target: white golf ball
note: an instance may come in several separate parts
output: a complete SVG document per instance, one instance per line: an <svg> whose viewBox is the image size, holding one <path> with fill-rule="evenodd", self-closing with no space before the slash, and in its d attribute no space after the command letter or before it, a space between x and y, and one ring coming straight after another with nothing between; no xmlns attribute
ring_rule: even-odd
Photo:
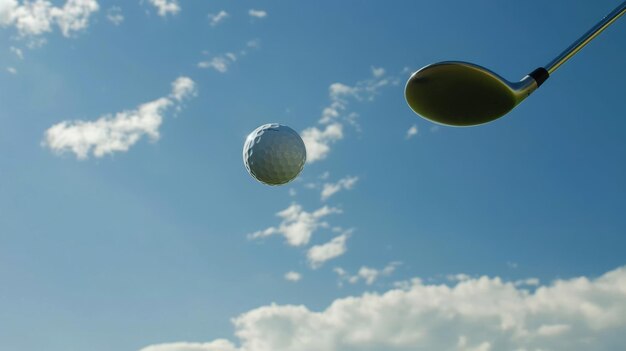
<svg viewBox="0 0 626 351"><path fill-rule="evenodd" d="M302 170L306 161L306 149L303 141L297 132L287 126L275 123L261 125L248 135L243 148L243 159L245 167L250 175L262 183L269 185L281 185L289 182L297 177Z"/></svg>

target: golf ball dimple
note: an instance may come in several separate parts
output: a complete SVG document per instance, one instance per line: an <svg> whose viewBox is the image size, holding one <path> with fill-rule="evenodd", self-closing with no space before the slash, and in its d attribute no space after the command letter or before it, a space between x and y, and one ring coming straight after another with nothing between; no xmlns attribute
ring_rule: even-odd
<svg viewBox="0 0 626 351"><path fill-rule="evenodd" d="M280 185L285 184L296 178L302 170L306 161L306 149L303 141L297 132L287 126L276 123L262 125L249 134L244 144L243 153L243 159L245 167L249 174L262 183L269 185Z"/></svg>

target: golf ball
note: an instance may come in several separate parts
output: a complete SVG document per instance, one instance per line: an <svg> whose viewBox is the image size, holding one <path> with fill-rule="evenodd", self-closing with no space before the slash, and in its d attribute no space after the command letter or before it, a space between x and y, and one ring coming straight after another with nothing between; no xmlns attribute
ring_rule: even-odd
<svg viewBox="0 0 626 351"><path fill-rule="evenodd" d="M269 185L281 185L287 183L296 178L303 169L306 159L306 149L303 141L297 132L287 126L275 123L261 125L248 135L243 148L243 159L245 167L249 174L262 183Z"/></svg>

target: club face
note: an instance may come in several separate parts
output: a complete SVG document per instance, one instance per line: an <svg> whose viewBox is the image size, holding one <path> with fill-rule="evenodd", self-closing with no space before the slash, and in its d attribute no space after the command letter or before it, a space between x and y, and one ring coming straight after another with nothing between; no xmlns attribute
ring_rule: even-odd
<svg viewBox="0 0 626 351"><path fill-rule="evenodd" d="M490 122L504 115L516 106L526 95L522 97L519 90L520 83L511 83L489 70L480 66L464 62L449 61L433 64L425 67L414 73L409 79L405 88L405 97L412 110L423 117L437 123L454 126L471 126Z"/></svg>

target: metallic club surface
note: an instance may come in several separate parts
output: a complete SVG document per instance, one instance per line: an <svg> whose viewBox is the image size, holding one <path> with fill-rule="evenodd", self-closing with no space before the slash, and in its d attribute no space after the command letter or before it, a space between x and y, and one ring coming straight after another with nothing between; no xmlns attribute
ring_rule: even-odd
<svg viewBox="0 0 626 351"><path fill-rule="evenodd" d="M524 77L520 82L509 82L486 68L466 62L454 61L447 61L427 66L414 73L409 79L405 88L405 99L413 111L425 118L437 123L454 126L474 126L492 121L507 113L534 91L538 88L536 82L529 76Z"/></svg>

